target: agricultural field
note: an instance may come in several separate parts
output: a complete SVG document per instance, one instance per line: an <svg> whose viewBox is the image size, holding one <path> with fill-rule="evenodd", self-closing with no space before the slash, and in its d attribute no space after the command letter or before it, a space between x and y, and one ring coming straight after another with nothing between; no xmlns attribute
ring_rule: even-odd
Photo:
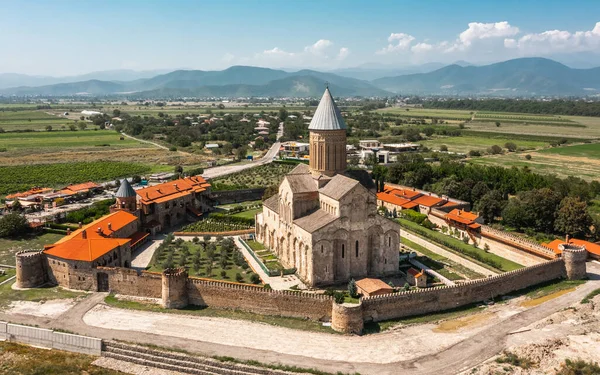
<svg viewBox="0 0 600 375"><path fill-rule="evenodd" d="M5 131L41 130L45 130L46 126L50 125L53 129L58 130L62 127L67 128L69 124L74 124L74 121L64 117L60 117L52 114L47 113L47 110L35 110L13 111L8 111L0 110L0 127Z"/></svg>
<svg viewBox="0 0 600 375"><path fill-rule="evenodd" d="M422 118L434 118L448 120L469 120L473 116L471 111L436 109L415 108L411 107L407 108L403 107L390 107L388 108L380 109L376 112L395 115L399 117Z"/></svg>
<svg viewBox="0 0 600 375"><path fill-rule="evenodd" d="M475 164L492 165L506 167L527 167L533 172L541 174L553 174L563 178L570 176L579 177L588 181L600 179L600 160L587 157L568 156L546 152L548 150L556 150L554 149L546 149L538 152L508 153L501 155L488 156L470 159L469 162ZM565 146L560 149L565 149L578 146ZM531 156L530 160L525 159L527 154Z"/></svg>
<svg viewBox="0 0 600 375"><path fill-rule="evenodd" d="M432 140L419 141L422 145L435 150L439 150L441 145L446 145L449 152L465 153L465 154L472 150L484 151L495 144L503 148L505 143L510 142L515 143L519 149L527 149L525 150L535 149L548 146L548 142L529 140L523 140L518 137L512 137L508 134L503 134L486 137L484 136L470 136L448 137L435 136Z"/></svg>
<svg viewBox="0 0 600 375"><path fill-rule="evenodd" d="M559 155L569 157L580 157L585 158L600 159L600 143L592 143L590 144L583 144L570 146L551 148L540 151L541 153L555 155Z"/></svg>
<svg viewBox="0 0 600 375"><path fill-rule="evenodd" d="M4 195L15 192L27 190L34 186L57 187L63 187L70 184L91 181L97 181L97 182L114 180L121 177L128 177L134 175L142 175L151 172L152 168L146 165L122 162L95 161L97 162L78 162L46 165L42 164L33 165L11 166L0 166L0 195Z"/></svg>
<svg viewBox="0 0 600 375"><path fill-rule="evenodd" d="M213 242L207 242L199 239L195 242L189 241L184 241L180 239L172 241L165 241L156 252L149 270L160 272L166 268L179 267L184 267L188 268L188 273L193 276L245 283L258 283L256 277L247 263L243 255L237 248L231 238Z"/></svg>
<svg viewBox="0 0 600 375"><path fill-rule="evenodd" d="M234 190L248 188L268 187L269 186L279 185L285 175L297 166L293 164L272 163L243 171L211 180L212 189L216 191L221 190Z"/></svg>

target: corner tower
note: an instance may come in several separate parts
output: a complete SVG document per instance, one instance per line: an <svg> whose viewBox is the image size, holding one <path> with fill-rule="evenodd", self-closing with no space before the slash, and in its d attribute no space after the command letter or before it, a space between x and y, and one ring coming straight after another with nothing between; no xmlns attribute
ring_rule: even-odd
<svg viewBox="0 0 600 375"><path fill-rule="evenodd" d="M343 118L329 90L327 86L309 126L310 136L310 148L309 150L310 162L309 166L313 174L322 174L331 177L346 170L346 131L347 127Z"/></svg>
<svg viewBox="0 0 600 375"><path fill-rule="evenodd" d="M118 190L116 194L116 209L131 211L131 212L136 211L136 193L130 184L127 179L122 179Z"/></svg>

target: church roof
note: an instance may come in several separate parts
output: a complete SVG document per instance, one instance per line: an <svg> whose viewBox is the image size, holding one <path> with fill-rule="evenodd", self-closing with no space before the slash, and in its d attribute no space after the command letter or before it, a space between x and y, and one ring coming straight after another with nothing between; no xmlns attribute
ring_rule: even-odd
<svg viewBox="0 0 600 375"><path fill-rule="evenodd" d="M310 174L310 170L309 166L303 163L299 163L296 167L289 172L288 175L305 174Z"/></svg>
<svg viewBox="0 0 600 375"><path fill-rule="evenodd" d="M303 193L317 191L317 187L312 175L308 174L288 174L285 178L288 182L290 186L291 191L294 193Z"/></svg>
<svg viewBox="0 0 600 375"><path fill-rule="evenodd" d="M376 187L372 177L371 176L368 171L360 169L350 169L343 172L343 175L352 179L356 180L368 190L372 190L376 189Z"/></svg>
<svg viewBox="0 0 600 375"><path fill-rule="evenodd" d="M122 198L135 197L136 195L135 191L131 186L127 179L122 179L124 180L121 180L119 189L117 190L116 197Z"/></svg>
<svg viewBox="0 0 600 375"><path fill-rule="evenodd" d="M347 193L352 190L355 186L359 184L357 180L338 174L331 179L324 187L319 190L319 192L327 196L336 200L340 199Z"/></svg>
<svg viewBox="0 0 600 375"><path fill-rule="evenodd" d="M265 200L264 199L263 205L276 213L278 213L278 194L276 194L272 196Z"/></svg>
<svg viewBox="0 0 600 375"><path fill-rule="evenodd" d="M294 224L307 231L308 232L312 232L338 219L336 216L330 214L324 210L318 209L312 213L302 217L294 220Z"/></svg>
<svg viewBox="0 0 600 375"><path fill-rule="evenodd" d="M323 95L311 121L308 130L343 130L347 128L344 120L330 92L328 86Z"/></svg>

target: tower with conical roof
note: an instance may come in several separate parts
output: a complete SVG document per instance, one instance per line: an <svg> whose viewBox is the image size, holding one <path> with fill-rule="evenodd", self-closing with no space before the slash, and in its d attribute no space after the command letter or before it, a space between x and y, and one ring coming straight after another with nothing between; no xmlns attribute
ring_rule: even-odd
<svg viewBox="0 0 600 375"><path fill-rule="evenodd" d="M118 190L116 194L116 208L133 212L137 209L136 199L136 193L130 184L127 179L122 179Z"/></svg>
<svg viewBox="0 0 600 375"><path fill-rule="evenodd" d="M316 110L309 126L310 136L310 148L309 150L310 162L309 166L313 174L322 174L331 177L346 170L346 124L330 92L329 87L327 87Z"/></svg>

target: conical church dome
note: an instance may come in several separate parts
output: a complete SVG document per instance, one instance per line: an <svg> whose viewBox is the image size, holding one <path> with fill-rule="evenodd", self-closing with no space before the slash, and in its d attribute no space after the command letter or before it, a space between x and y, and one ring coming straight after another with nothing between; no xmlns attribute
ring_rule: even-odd
<svg viewBox="0 0 600 375"><path fill-rule="evenodd" d="M311 130L345 130L347 127L339 109L338 108L330 92L328 86L323 95L312 119L308 129Z"/></svg>

